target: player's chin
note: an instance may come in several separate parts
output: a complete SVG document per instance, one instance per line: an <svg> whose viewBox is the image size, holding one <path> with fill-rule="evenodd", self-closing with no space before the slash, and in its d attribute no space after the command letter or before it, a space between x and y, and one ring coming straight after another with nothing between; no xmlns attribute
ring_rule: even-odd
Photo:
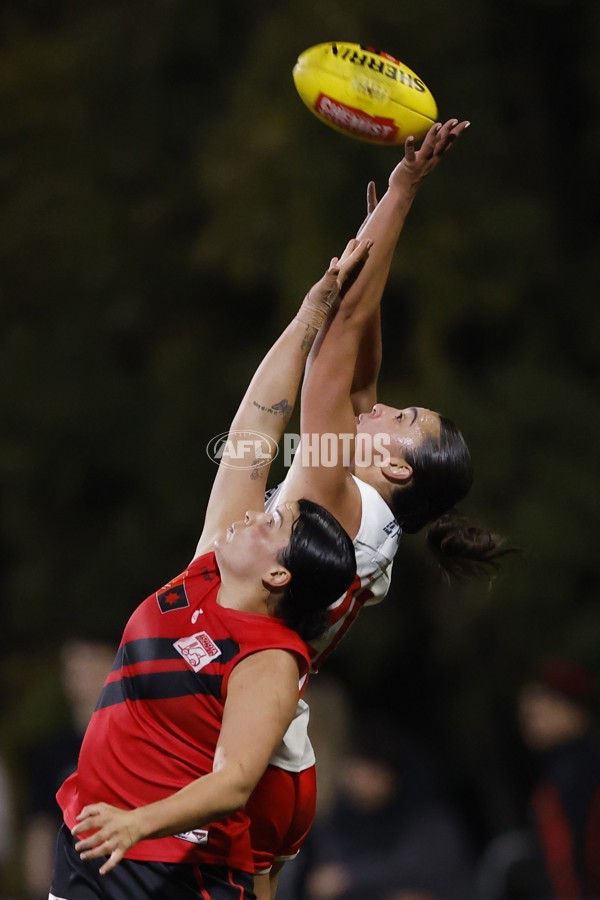
<svg viewBox="0 0 600 900"><path fill-rule="evenodd" d="M218 560L224 558L224 549L226 545L226 541L224 536L218 536L213 542L213 549Z"/></svg>
<svg viewBox="0 0 600 900"><path fill-rule="evenodd" d="M220 535L215 539L213 543L215 548L224 546L231 542L234 538L235 534L235 530L232 524Z"/></svg>

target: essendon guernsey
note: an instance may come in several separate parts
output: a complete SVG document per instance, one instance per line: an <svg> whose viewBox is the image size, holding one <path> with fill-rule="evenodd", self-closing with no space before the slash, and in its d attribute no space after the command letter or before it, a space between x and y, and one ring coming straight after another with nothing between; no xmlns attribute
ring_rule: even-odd
<svg viewBox="0 0 600 900"><path fill-rule="evenodd" d="M225 608L215 602L221 580L213 552L196 559L186 571L143 602L133 614L126 626L117 656L83 740L77 771L64 782L57 795L68 828L74 827L77 815L86 804L103 801L123 809L134 808L167 797L211 770L223 714L229 676L234 666L249 654L272 647L295 651L303 677L308 668L308 651L303 641L279 619ZM125 855L132 859L217 864L253 872L247 816L241 812L192 832L138 843Z"/></svg>

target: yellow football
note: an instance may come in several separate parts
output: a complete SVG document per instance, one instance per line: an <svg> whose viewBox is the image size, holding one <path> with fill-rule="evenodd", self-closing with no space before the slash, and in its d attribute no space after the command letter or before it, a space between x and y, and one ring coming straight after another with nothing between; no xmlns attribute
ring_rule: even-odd
<svg viewBox="0 0 600 900"><path fill-rule="evenodd" d="M388 54L352 43L330 42L311 47L300 55L293 71L295 86L303 102L323 122L345 135L368 142L391 145L403 143L408 136L423 137L437 118L437 105L430 91L424 83L411 69Z"/></svg>

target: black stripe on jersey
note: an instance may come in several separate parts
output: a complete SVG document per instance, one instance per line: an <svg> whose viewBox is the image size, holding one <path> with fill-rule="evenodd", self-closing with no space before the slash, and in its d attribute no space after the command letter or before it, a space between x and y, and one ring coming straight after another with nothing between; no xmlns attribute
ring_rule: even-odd
<svg viewBox="0 0 600 900"><path fill-rule="evenodd" d="M189 670L185 671L146 673L122 678L116 682L111 682L104 687L95 710L97 710L127 701L169 699L198 694L207 694L217 697L221 696L222 675L203 673L197 673Z"/></svg>
<svg viewBox="0 0 600 900"><path fill-rule="evenodd" d="M141 662L175 659L182 659L179 653L174 646L174 642L179 638L141 638L127 643L120 647L116 655L111 671L116 671L125 665L134 665ZM219 663L228 664L239 652L239 645L230 638L213 641L222 652L218 659Z"/></svg>

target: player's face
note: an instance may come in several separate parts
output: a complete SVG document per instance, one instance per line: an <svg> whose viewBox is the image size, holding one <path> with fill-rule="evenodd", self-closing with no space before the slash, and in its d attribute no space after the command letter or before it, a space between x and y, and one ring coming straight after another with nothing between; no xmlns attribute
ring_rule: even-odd
<svg viewBox="0 0 600 900"><path fill-rule="evenodd" d="M408 450L417 448L427 437L440 438L440 418L438 413L421 407L411 407L399 409L377 403L369 414L360 414L357 418L357 433L374 435L383 434L389 436L389 451L392 456L397 455L404 456Z"/></svg>
<svg viewBox="0 0 600 900"><path fill-rule="evenodd" d="M260 574L275 562L289 542L293 525L299 514L298 503L288 502L269 512L248 511L243 519L230 524L223 537L214 542L218 562L240 573Z"/></svg>
<svg viewBox="0 0 600 900"><path fill-rule="evenodd" d="M542 684L533 682L525 685L521 688L518 698L518 712L521 731L527 745L536 751L546 751L571 739L580 726L583 714L582 708L568 698Z"/></svg>

